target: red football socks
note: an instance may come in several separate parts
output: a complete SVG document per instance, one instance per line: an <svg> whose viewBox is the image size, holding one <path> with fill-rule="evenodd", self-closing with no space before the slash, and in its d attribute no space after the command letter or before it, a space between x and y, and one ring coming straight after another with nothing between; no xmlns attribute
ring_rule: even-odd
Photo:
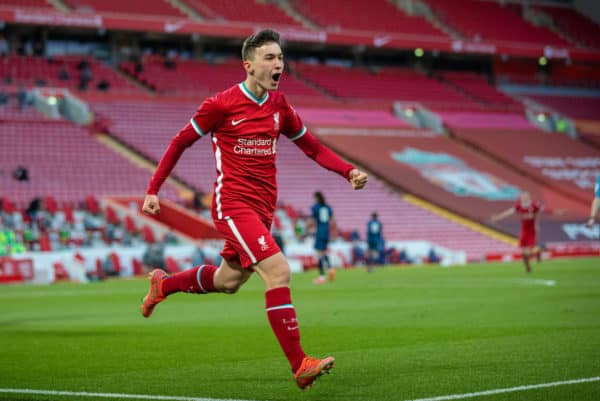
<svg viewBox="0 0 600 401"><path fill-rule="evenodd" d="M298 324L294 307L291 302L290 287L279 287L266 291L265 295L267 316L272 329L276 336L294 372L297 371L306 355L302 349L300 342L300 334Z"/></svg>
<svg viewBox="0 0 600 401"><path fill-rule="evenodd" d="M212 265L202 265L177 273L166 278L162 282L161 289L164 296L178 292L201 293L216 292L213 278L217 267Z"/></svg>

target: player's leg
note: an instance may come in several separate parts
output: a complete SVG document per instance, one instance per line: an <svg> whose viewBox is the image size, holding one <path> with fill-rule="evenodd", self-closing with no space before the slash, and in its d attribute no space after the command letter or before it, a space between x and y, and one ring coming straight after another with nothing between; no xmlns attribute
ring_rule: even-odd
<svg viewBox="0 0 600 401"><path fill-rule="evenodd" d="M147 294L144 298L141 307L143 316L148 317L151 315L156 305L165 299L170 295L179 292L183 292L199 294L204 294L214 292L235 293L248 279L252 273L252 270L246 269L242 269L238 263L222 259L219 269L213 265L201 265L175 274L170 276L160 269L155 269L149 274L150 284L150 288Z"/></svg>
<svg viewBox="0 0 600 401"><path fill-rule="evenodd" d="M315 245L318 261L319 276L313 281L316 284L321 284L325 282L325 268L324 251L324 247L322 239L316 239Z"/></svg>
<svg viewBox="0 0 600 401"><path fill-rule="evenodd" d="M532 253L530 247L523 247L522 250L522 257L526 272L529 273L531 272L530 258Z"/></svg>
<svg viewBox="0 0 600 401"><path fill-rule="evenodd" d="M301 346L299 326L296 316L295 309L292 303L289 285L290 281L290 269L284 255L280 252L259 262L253 266L254 269L264 282L266 287L265 298L267 315L272 329L293 370L297 385L301 388L310 387L321 374L328 373L334 364L334 359L330 357L319 359L306 356Z"/></svg>

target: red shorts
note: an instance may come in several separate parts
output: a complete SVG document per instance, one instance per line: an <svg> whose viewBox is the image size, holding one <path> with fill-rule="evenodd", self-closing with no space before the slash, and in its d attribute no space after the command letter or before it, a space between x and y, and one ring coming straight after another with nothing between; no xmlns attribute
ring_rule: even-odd
<svg viewBox="0 0 600 401"><path fill-rule="evenodd" d="M522 231L520 237L519 242L519 246L523 248L527 248L536 246L537 241L536 240L536 232L533 230L525 230L527 231Z"/></svg>
<svg viewBox="0 0 600 401"><path fill-rule="evenodd" d="M280 249L270 233L271 221L266 219L261 219L256 213L251 210L246 210L234 215L231 215L223 219L214 219L215 226L219 230L226 240L225 245L220 255L226 260L239 264L244 268L247 268L279 252Z"/></svg>

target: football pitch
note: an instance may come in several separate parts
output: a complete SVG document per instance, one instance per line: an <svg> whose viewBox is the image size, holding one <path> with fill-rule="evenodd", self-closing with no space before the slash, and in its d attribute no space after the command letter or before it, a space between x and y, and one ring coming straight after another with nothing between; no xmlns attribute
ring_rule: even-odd
<svg viewBox="0 0 600 401"><path fill-rule="evenodd" d="M235 295L212 294L208 295L176 294L160 305L150 319L144 319L139 312L140 299L147 290L147 280L113 280L85 285L65 283L48 286L0 286L0 400L219 400L426 401L459 400L491 401L526 400L600 400L600 258L555 260L533 265L534 273L526 275L520 263L485 264L451 267L386 267L368 275L362 268L340 271L335 282L317 286L312 283L314 272L292 276L293 301L298 315L304 349L313 356L334 355L337 367L308 391L299 390L266 319L262 282L255 276Z"/></svg>

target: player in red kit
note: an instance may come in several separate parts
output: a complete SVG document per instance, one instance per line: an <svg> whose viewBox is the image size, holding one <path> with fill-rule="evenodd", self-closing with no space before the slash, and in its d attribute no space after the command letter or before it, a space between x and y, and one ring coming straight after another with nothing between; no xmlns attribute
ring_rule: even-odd
<svg viewBox="0 0 600 401"><path fill-rule="evenodd" d="M277 196L275 160L278 140L291 140L309 157L323 167L344 177L354 189L362 189L367 183L368 175L345 162L317 140L307 129L294 109L290 106L282 93L276 91L282 75L284 64L278 33L271 30L263 30L247 38L242 46L242 62L247 75L245 81L207 99L203 102L187 124L171 141L148 186L143 208L146 213L155 214L160 211L158 191L184 151L200 138L206 136L211 140L216 164L216 177L212 207L212 215L215 225L225 239L221 266L204 265L169 276L158 268L149 274L150 288L141 306L143 316L150 317L156 305L175 292L202 293L216 292L235 293L255 271L265 283L266 312L271 327L292 368L297 385L303 389L311 386L318 377L334 367L334 357L314 358L306 355L302 349L297 319L290 293L290 267L270 232Z"/></svg>
<svg viewBox="0 0 600 401"><path fill-rule="evenodd" d="M491 217L493 223L517 213L521 220L521 228L519 242L522 252L522 256L527 273L531 272L530 259L532 255L540 255L541 250L537 245L537 238L536 219L539 213L543 211L543 206L540 202L532 201L529 192L523 192L513 207Z"/></svg>

